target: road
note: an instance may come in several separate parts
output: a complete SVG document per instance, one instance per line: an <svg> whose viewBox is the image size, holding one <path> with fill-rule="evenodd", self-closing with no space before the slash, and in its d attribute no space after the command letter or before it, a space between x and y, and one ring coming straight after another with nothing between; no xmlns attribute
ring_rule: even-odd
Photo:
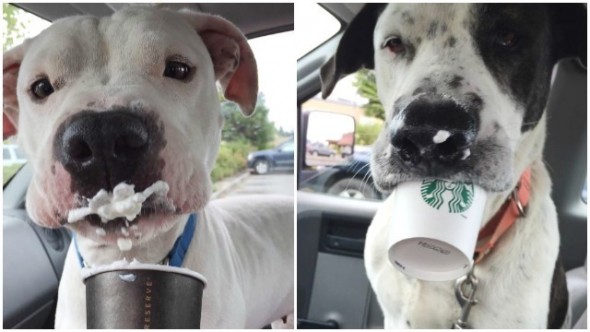
<svg viewBox="0 0 590 332"><path fill-rule="evenodd" d="M271 193L286 195L294 197L294 176L292 171L288 172L276 172L265 175L248 175L243 181L227 191L221 197L234 195L255 194L273 194Z"/></svg>

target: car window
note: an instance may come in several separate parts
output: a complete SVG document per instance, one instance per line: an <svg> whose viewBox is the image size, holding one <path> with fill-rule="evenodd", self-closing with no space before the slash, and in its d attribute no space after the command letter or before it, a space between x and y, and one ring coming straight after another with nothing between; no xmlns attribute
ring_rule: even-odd
<svg viewBox="0 0 590 332"><path fill-rule="evenodd" d="M300 58L336 34L341 28L341 23L321 6L312 2L298 2L295 8L295 17L297 21L296 42L296 48L297 58Z"/></svg>
<svg viewBox="0 0 590 332"><path fill-rule="evenodd" d="M294 150L294 142L290 141L291 142L287 142L282 145L281 146L281 150L284 152L293 152Z"/></svg>
<svg viewBox="0 0 590 332"><path fill-rule="evenodd" d="M306 160L307 167L316 173L303 182L300 186L302 190L316 192L354 199L365 199L376 200L384 198L373 183L369 164L373 145L383 125L383 110L380 104L377 105L372 101L378 97L372 93L374 84L374 76L368 70L348 76L340 81L330 96L324 101L319 93L302 104L302 112L321 112L341 114L351 116L355 121L354 140L354 150L351 155L348 146L343 143L352 141L352 134L341 131L336 139L321 139L312 134L319 133L328 133L328 128L334 128L334 124L330 121L330 117L322 116L316 116L309 120L307 133Z"/></svg>
<svg viewBox="0 0 590 332"><path fill-rule="evenodd" d="M361 71L340 80L328 99L324 100L319 93L301 104L301 111L307 119L306 133L298 133L306 136L302 174L299 188L302 190L355 199L382 199L382 195L373 184L369 164L371 147L383 125L383 111L375 92L375 79L371 71ZM299 62L306 63L301 57L305 52L317 52L321 50L320 45L326 43L327 38L320 38L319 34L328 30L332 33L339 31L342 27L338 19L321 6L310 4L296 6L298 23L297 36L298 43L305 41L307 46L299 52ZM333 121L329 113L347 115L355 120L351 126L345 121ZM322 53L321 61L325 61L329 55ZM328 26L332 26L332 30L327 29Z"/></svg>

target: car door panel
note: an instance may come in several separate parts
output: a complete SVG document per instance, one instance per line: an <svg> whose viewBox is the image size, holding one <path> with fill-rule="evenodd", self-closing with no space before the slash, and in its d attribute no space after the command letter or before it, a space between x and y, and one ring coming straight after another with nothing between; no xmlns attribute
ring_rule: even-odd
<svg viewBox="0 0 590 332"><path fill-rule="evenodd" d="M70 233L64 228L52 229L41 227L30 220L25 209L25 201L26 189L31 176L31 168L29 164L25 164L21 170L4 186L3 213L3 230L4 234L3 251L3 287L4 291L3 318L4 328L53 328L58 285L62 273L66 255L71 239Z"/></svg>
<svg viewBox="0 0 590 332"><path fill-rule="evenodd" d="M3 302L3 320L4 328L37 328L44 325L46 321L51 320L52 309L55 305L58 287L58 279L51 261L45 253L45 248L31 225L25 221L5 214L3 224L4 237L3 250L3 283L4 297L12 300Z"/></svg>
<svg viewBox="0 0 590 332"><path fill-rule="evenodd" d="M382 328L383 318L367 279L362 257L364 248L364 241L367 228L380 202L347 199L299 191L298 196L297 236L298 260L298 310L299 328L318 328L323 324L341 328Z"/></svg>

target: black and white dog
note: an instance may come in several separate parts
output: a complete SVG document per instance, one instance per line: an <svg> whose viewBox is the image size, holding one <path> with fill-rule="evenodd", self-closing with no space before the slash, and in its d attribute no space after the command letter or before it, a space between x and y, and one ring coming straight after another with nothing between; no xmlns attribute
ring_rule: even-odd
<svg viewBox="0 0 590 332"><path fill-rule="evenodd" d="M531 170L530 200L526 216L518 219L488 256L476 266L474 272L479 281L477 293L478 304L472 308L468 321L473 328L538 328L567 326L567 292L563 268L558 258L559 238L556 210L550 196L551 182L542 157L545 134L544 110L549 93L552 68L559 59L577 56L586 62L586 7L578 4L369 4L357 15L343 35L336 53L322 69L323 97L328 96L340 78L363 67L374 69L379 96L386 113L385 126L375 144L371 165L372 175L378 187L388 193L400 183L434 177L454 181L469 181L484 188L489 194L483 225L504 205L525 170ZM425 282L407 277L394 269L387 257L388 212L391 203L387 200L375 217L368 231L365 250L365 263L369 279L384 313L386 328L450 328L462 312L454 294L454 282ZM433 141L433 136L441 130L449 134L441 145Z"/></svg>

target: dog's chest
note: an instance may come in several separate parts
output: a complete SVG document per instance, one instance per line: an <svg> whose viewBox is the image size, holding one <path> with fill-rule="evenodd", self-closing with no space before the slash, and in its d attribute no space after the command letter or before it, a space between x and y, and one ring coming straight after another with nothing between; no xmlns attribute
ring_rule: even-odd
<svg viewBox="0 0 590 332"><path fill-rule="evenodd" d="M385 308L385 328L405 329L410 328L450 328L460 317L462 309L455 295L455 282L425 282L410 279L399 273L395 272L388 276L382 275L375 281L381 285L387 284L399 286L387 288L383 287L378 299ZM504 304L488 289L478 289L475 297L479 302L473 306L466 322L472 327L476 328L505 325L498 321L501 317L510 321L513 326L517 326L519 311L509 299L503 298ZM513 311L515 315L507 314L507 311Z"/></svg>

